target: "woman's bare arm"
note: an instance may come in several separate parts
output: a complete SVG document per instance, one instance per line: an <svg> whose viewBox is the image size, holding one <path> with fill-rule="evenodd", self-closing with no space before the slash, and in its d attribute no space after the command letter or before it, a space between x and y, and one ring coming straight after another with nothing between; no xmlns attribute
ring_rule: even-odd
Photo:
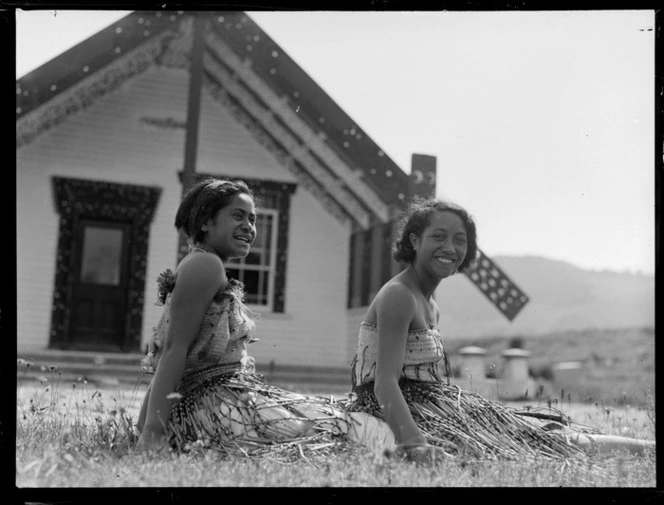
<svg viewBox="0 0 664 505"><path fill-rule="evenodd" d="M139 432L142 432L145 421L147 410L150 395L151 387L149 385L142 403L137 422L136 426Z"/></svg>
<svg viewBox="0 0 664 505"><path fill-rule="evenodd" d="M376 309L378 336L378 351L376 368L374 392L387 422L391 428L399 444L422 444L427 443L413 419L399 386L398 382L404 365L406 340L410 324L414 317L416 309L416 304L412 294L407 287L399 284L388 285L376 301Z"/></svg>
<svg viewBox="0 0 664 505"><path fill-rule="evenodd" d="M225 278L223 264L218 257L208 254L201 254L192 257L180 266L175 287L170 300L170 323L163 350L151 387L150 395L146 397L147 405L139 447L152 447L163 444L173 399L167 398L169 394L175 391L183 376L188 348L199 331L204 315L215 294L223 285Z"/></svg>

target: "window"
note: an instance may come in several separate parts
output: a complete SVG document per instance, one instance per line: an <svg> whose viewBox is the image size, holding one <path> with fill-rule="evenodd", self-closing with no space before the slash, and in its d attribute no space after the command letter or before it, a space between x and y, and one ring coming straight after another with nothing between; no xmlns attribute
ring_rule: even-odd
<svg viewBox="0 0 664 505"><path fill-rule="evenodd" d="M368 306L378 291L390 278L401 270L402 266L392 259L392 244L394 240L393 231L397 225L393 222L376 224L368 230L356 230L350 237L350 249L348 297L347 307L350 309Z"/></svg>
<svg viewBox="0 0 664 505"><path fill-rule="evenodd" d="M228 275L238 280L244 284L245 289L246 303L273 309L273 299L275 288L275 271L277 251L276 249L278 233L278 211L271 209L259 209L257 213L256 228L257 235L249 255L245 258L230 260L227 269Z"/></svg>
<svg viewBox="0 0 664 505"><path fill-rule="evenodd" d="M257 199L257 236L250 253L246 258L230 261L228 267L228 275L244 283L246 302L256 308L277 313L285 313L285 298L287 274L288 245L291 197L296 191L297 185L292 183L253 179L242 177L241 179L250 187ZM222 179L234 179L222 174L196 173L194 180L210 176ZM184 172L179 172L180 183Z"/></svg>
<svg viewBox="0 0 664 505"><path fill-rule="evenodd" d="M81 282L92 284L98 284L116 286L120 285L120 275L122 250L124 241L124 233L122 229L92 226L85 226L83 234L83 242L82 261L80 277Z"/></svg>

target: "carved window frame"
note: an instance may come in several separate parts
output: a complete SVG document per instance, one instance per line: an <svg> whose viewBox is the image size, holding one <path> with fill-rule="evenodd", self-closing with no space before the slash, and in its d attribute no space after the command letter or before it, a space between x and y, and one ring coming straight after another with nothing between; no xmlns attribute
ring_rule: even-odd
<svg viewBox="0 0 664 505"><path fill-rule="evenodd" d="M288 246L291 197L297 189L297 184L284 182L256 179L244 177L227 176L223 174L201 173L195 173L193 177L194 182L206 177L211 177L230 180L240 180L246 183L257 198L260 207L276 210L278 214L277 228L278 232L276 248L276 256L273 297L271 305L273 313L285 313L285 299L287 271ZM182 183L184 173L180 170L179 177Z"/></svg>

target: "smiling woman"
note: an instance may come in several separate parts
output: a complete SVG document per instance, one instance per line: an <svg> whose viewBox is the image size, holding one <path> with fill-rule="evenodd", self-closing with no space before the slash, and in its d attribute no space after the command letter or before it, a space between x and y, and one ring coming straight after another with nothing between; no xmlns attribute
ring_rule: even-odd
<svg viewBox="0 0 664 505"><path fill-rule="evenodd" d="M249 455L272 449L299 457L305 447L330 447L345 440L352 423L335 399L296 394L266 384L262 376L255 373L254 360L247 352L247 345L255 341L253 314L245 307L243 284L227 275L226 266L230 260L247 257L257 235L257 213L252 192L244 182L206 178L195 184L185 195L176 214L175 226L189 238L189 254L183 258L174 271L165 271L158 281L159 301L165 306L143 365L156 373L146 393L137 424L141 435L137 445L140 450L158 449L169 446L182 451L199 444L230 454Z"/></svg>
<svg viewBox="0 0 664 505"><path fill-rule="evenodd" d="M414 200L406 210L401 237L396 243L395 259L404 263L405 268L382 287L369 307L360 328L356 357L353 362L352 378L356 399L350 409L372 415L385 421L395 436L399 451L415 461L432 461L452 455L482 459L491 458L517 459L541 455L554 458L582 458L587 454L622 449L639 452L654 448L654 442L607 436L572 427L564 418L553 413L518 411L449 384L450 368L442 337L438 329L439 309L433 295L441 280L472 268L478 255L476 226L471 216L461 207L451 202L432 200ZM442 361L447 377L447 383L439 376L438 361ZM542 419L557 419L561 422L538 423Z"/></svg>

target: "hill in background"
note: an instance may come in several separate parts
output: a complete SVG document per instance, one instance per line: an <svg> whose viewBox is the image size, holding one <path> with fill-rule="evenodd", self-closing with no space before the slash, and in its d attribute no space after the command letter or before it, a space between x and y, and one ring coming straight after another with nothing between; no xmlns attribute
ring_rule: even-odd
<svg viewBox="0 0 664 505"><path fill-rule="evenodd" d="M441 282L436 294L441 314L439 326L442 333L451 338L465 338L495 336L535 336L570 330L639 328L644 327L654 327L655 312L654 301L655 291L654 276L606 271L589 271L562 261L532 256L495 256L493 260L531 299L512 322L508 321L471 281L464 275L456 275Z"/></svg>
<svg viewBox="0 0 664 505"><path fill-rule="evenodd" d="M531 337L518 338L519 346L530 353L528 363L531 377L544 387L543 397L561 397L561 391L565 391L565 397L577 402L598 402L609 405L620 404L643 405L647 403L647 391L654 397L655 385L655 333L653 328L638 328L603 330L569 330ZM499 377L505 364L500 352L508 348L514 337L478 337L467 339L446 339L445 344L450 357L453 369L461 365L459 351L462 347L470 345L482 347L486 352L484 363L488 374L493 370ZM567 372L556 370L555 363L576 362L580 365L578 369Z"/></svg>

